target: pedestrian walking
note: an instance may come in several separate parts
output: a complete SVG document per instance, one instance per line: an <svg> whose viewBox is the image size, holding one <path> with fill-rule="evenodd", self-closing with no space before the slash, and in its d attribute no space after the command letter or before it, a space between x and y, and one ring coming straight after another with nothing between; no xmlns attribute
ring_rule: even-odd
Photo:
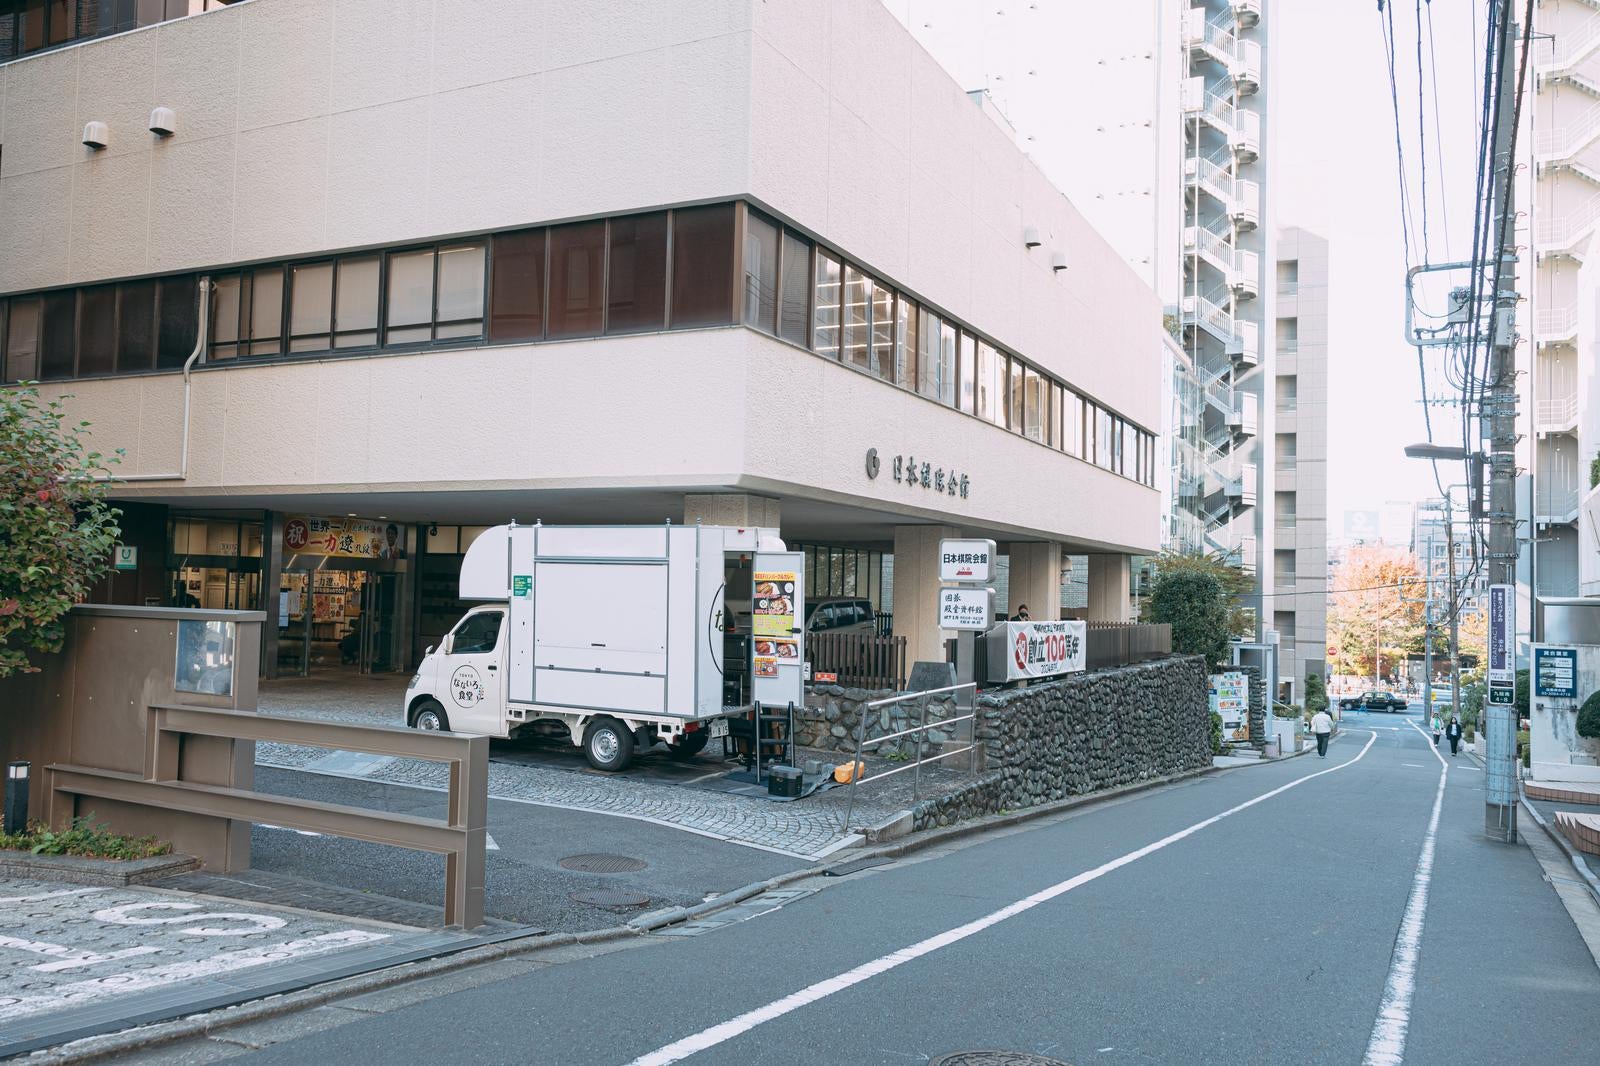
<svg viewBox="0 0 1600 1066"><path fill-rule="evenodd" d="M1450 743L1452 757L1457 754L1463 731L1459 718L1453 715L1445 730L1445 734Z"/></svg>
<svg viewBox="0 0 1600 1066"><path fill-rule="evenodd" d="M1333 726L1333 722L1326 710L1321 710L1312 718L1311 727L1316 738L1319 757L1326 757L1327 749Z"/></svg>
<svg viewBox="0 0 1600 1066"><path fill-rule="evenodd" d="M1433 713L1431 722L1434 746L1438 747L1441 735L1441 719L1439 713Z"/></svg>

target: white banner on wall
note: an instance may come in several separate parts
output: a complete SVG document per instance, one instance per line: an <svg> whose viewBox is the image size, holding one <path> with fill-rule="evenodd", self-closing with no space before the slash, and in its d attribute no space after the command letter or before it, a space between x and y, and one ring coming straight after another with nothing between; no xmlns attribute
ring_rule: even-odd
<svg viewBox="0 0 1600 1066"><path fill-rule="evenodd" d="M1082 621L1000 622L986 634L988 680L993 682L1049 677L1086 670L1086 623Z"/></svg>

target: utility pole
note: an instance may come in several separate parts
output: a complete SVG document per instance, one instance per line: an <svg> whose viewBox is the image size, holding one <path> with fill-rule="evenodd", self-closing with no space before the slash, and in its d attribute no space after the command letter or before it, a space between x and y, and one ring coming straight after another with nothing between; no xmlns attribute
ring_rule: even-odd
<svg viewBox="0 0 1600 1066"><path fill-rule="evenodd" d="M1495 203L1490 253L1493 257L1489 375L1479 414L1490 445L1488 577L1491 585L1515 586L1517 551L1515 503L1516 445L1515 307L1517 303L1513 189L1515 116L1520 68L1512 0L1501 0L1497 112L1495 116L1493 172ZM1495 678L1491 655L1490 698L1486 711L1486 792L1485 831L1491 838L1510 843L1516 841L1518 784L1515 763L1516 710L1507 697L1513 690L1505 677ZM1511 636L1505 649L1511 669L1515 666L1515 625L1511 620L1515 601L1514 592L1501 601Z"/></svg>
<svg viewBox="0 0 1600 1066"><path fill-rule="evenodd" d="M1450 622L1449 653L1452 665L1452 717L1459 720L1461 691L1460 680L1459 615L1465 597L1457 587L1454 558L1453 521L1453 508L1451 494L1447 489L1445 500L1445 523L1448 587L1451 597L1449 618Z"/></svg>

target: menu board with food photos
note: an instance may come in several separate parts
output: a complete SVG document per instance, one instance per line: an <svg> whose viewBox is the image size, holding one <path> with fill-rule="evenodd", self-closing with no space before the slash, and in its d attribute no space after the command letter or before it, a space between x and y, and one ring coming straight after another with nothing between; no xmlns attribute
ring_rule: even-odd
<svg viewBox="0 0 1600 1066"><path fill-rule="evenodd" d="M756 571L753 576L753 634L759 643L761 637L790 637L797 627L795 603L798 584L796 571ZM759 646L755 653L762 655Z"/></svg>
<svg viewBox="0 0 1600 1066"><path fill-rule="evenodd" d="M804 635L799 630L804 614L804 554L797 552L759 552L753 560L752 587L752 632L750 650L750 670L752 677L752 698L765 706L781 707L789 703L804 705L803 665L805 653Z"/></svg>

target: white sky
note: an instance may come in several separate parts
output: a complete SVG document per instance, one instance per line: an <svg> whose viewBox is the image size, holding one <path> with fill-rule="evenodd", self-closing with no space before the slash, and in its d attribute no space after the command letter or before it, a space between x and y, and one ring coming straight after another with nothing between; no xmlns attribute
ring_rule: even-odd
<svg viewBox="0 0 1600 1066"><path fill-rule="evenodd" d="M1327 237L1330 243L1330 320L1328 509L1330 536L1338 536L1344 513L1437 495L1428 464L1403 457L1402 446L1425 439L1415 351L1403 342L1405 254L1401 234L1394 113L1381 19L1372 0L1268 0L1273 16L1273 54L1262 92L1271 92L1271 126L1266 135L1276 225L1299 225ZM1114 33L1127 12L1120 6L1152 0L883 0L969 89L984 87L975 72L988 72L990 91L1018 127L1019 142L1051 176L1086 165L1083 148L1027 124L1048 109L1023 98L1028 81L1015 75L1049 62L1049 44L1035 38L1056 33ZM1429 260L1465 258L1470 244L1480 78L1477 56L1482 0L1436 0L1422 6L1429 215ZM1416 8L1422 0L1392 0L1399 105L1413 213L1413 262L1422 262ZM1432 10L1443 153L1436 135L1426 17ZM1452 408L1434 408L1437 439L1459 438L1459 416ZM1049 31L1015 33L1024 19ZM1093 101L1071 100L1058 106L1095 106ZM993 73L1013 72L996 83ZM966 25L950 33L952 20Z"/></svg>

